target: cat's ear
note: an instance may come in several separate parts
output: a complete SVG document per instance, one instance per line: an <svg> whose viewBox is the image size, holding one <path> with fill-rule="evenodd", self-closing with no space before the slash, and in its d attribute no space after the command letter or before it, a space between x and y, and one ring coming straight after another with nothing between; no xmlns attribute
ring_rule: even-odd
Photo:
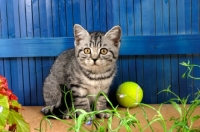
<svg viewBox="0 0 200 132"><path fill-rule="evenodd" d="M74 35L75 39L76 43L75 41L75 46L79 44L80 40L82 40L87 36L90 34L81 26L82 25L76 24L74 26Z"/></svg>
<svg viewBox="0 0 200 132"><path fill-rule="evenodd" d="M121 33L122 35L121 27L119 26L114 26L113 28L108 31L105 35L106 37L114 42L115 46L119 47L120 45Z"/></svg>

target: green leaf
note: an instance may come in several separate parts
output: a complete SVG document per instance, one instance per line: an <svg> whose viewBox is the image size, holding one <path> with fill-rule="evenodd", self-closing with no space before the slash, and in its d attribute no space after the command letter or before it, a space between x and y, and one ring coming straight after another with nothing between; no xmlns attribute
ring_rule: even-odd
<svg viewBox="0 0 200 132"><path fill-rule="evenodd" d="M188 67L189 65L190 67L189 63L190 64L189 60L188 63L184 62L181 62L180 65Z"/></svg>
<svg viewBox="0 0 200 132"><path fill-rule="evenodd" d="M30 130L29 124L25 122L25 121L21 114L17 112L16 111L11 109L9 114L8 117L8 123L11 124L16 124L16 132L29 132Z"/></svg>
<svg viewBox="0 0 200 132"><path fill-rule="evenodd" d="M11 106L14 107L21 108L21 104L18 104L20 103L16 100L11 100Z"/></svg>
<svg viewBox="0 0 200 132"><path fill-rule="evenodd" d="M191 121L193 124L196 120L200 119L200 115L194 115L196 116L192 117Z"/></svg>
<svg viewBox="0 0 200 132"><path fill-rule="evenodd" d="M4 125L5 126L7 122L7 118L9 113L9 107L8 98L7 97L0 94L0 130L4 129Z"/></svg>
<svg viewBox="0 0 200 132"><path fill-rule="evenodd" d="M180 116L182 116L182 110L180 106L175 102L174 101L170 101L170 102L177 111L179 112Z"/></svg>

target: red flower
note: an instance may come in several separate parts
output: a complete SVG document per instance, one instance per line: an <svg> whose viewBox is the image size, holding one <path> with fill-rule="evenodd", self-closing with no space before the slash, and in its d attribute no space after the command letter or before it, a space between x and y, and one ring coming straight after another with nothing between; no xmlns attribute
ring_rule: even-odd
<svg viewBox="0 0 200 132"><path fill-rule="evenodd" d="M6 78L0 75L0 84L3 83L7 83L7 82Z"/></svg>
<svg viewBox="0 0 200 132"><path fill-rule="evenodd" d="M6 78L0 75L0 94L7 96L9 99L10 100L18 100L17 96L12 93L12 92L8 87L7 81Z"/></svg>
<svg viewBox="0 0 200 132"><path fill-rule="evenodd" d="M10 100L18 100L18 97L12 93L9 97Z"/></svg>

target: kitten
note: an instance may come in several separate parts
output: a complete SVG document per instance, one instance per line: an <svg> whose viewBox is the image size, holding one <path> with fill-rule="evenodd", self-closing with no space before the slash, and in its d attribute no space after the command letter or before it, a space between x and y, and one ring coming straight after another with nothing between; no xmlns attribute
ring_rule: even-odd
<svg viewBox="0 0 200 132"><path fill-rule="evenodd" d="M115 26L106 33L98 32L88 33L84 28L77 24L74 24L74 35L75 39L74 43L75 47L74 49L67 50L62 53L58 57L55 61L50 70L50 73L47 77L44 82L43 91L45 106L41 111L46 115L52 113L56 115L61 111L65 112L67 119L67 114L63 93L60 91L64 89L63 85L65 85L67 90L71 90L73 97L73 102L75 109L83 109L88 112L91 111L91 106L94 101L96 97L87 95L96 95L100 92L104 92L107 96L108 91L116 72L116 61L118 57L119 53L121 33L121 29L119 26ZM104 96L100 96L97 101L96 106L96 110L102 110L107 109L106 104L106 100ZM102 118L108 118L110 115L107 113L101 113L98 115ZM67 104L71 105L71 100L67 99Z"/></svg>

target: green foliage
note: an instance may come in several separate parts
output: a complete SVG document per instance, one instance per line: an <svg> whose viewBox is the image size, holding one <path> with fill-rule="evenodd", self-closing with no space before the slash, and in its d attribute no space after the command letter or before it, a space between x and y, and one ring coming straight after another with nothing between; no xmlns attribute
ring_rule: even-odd
<svg viewBox="0 0 200 132"><path fill-rule="evenodd" d="M30 131L29 124L25 122L22 116L19 112L15 112L17 111L11 109L8 116L8 123L11 124L16 124L16 132L26 132Z"/></svg>
<svg viewBox="0 0 200 132"><path fill-rule="evenodd" d="M199 119L200 119L200 115L194 115L194 112L196 108L200 105L200 91L196 92L194 100L190 102L192 103L189 105L187 105L188 99L190 95L184 98L181 98L176 94L170 90L170 85L169 87L165 89L158 93L158 94L164 92L170 94L171 94L175 97L159 105L161 106L157 109L151 106L151 105L140 103L138 107L139 107L143 110L143 115L147 122L147 123L142 129L140 122L136 117L137 113L131 114L128 107L126 111L120 111L117 106L115 108L108 98L104 93L99 93L96 97L96 102L100 94L104 96L111 107L111 109L107 110L99 110L101 111L96 110L89 112L79 109L75 110L73 104L71 109L68 107L66 102L66 106L69 111L69 116L72 118L73 122L71 124L65 120L60 119L55 116L46 116L42 119L41 123L45 120L49 122L49 123L51 127L51 123L48 118L50 117L58 120L69 125L68 131L83 132L117 132L123 127L127 132L131 132L133 127L137 128L141 132L145 131L148 127L153 132L154 132L152 125L153 123L158 122L161 126L163 130L163 132L196 132L200 131L200 127L196 128L193 128L193 124ZM179 117L172 117L169 119L165 119L161 113L161 109L164 103L171 103L174 109L175 110L179 113ZM200 79L200 78L194 77L191 74L192 71L194 67L200 67L199 65L192 64L191 65L189 61L186 64L185 62L179 63L183 66L187 67L187 71L181 76L184 78L187 76L189 78L196 79ZM111 114L111 117L106 120L106 124L104 119L98 119L94 116L102 112ZM149 119L146 112L146 108L150 108L152 110L156 112L156 113L152 119ZM71 98L73 101L72 93L69 91L64 91L62 92L65 94L65 98L69 93ZM113 128L112 126L113 122L114 119L116 124L116 118L118 122L118 124L117 128ZM87 129L84 125L90 122L92 126L91 129ZM168 129L166 124L167 120L168 121L174 122L173 123ZM73 114L77 112L81 113L78 117L77 116ZM41 124L39 130L37 131L43 131L42 126ZM96 103L95 102L94 105L94 109L96 105ZM91 95L89 96L93 96L95 95Z"/></svg>
<svg viewBox="0 0 200 132"><path fill-rule="evenodd" d="M16 132L26 132L30 131L29 124L25 122L21 114L12 109L10 109L8 97L7 99L7 96L4 96L0 94L0 130L1 132L5 132L8 130L4 130L4 128L6 125L7 124L11 125L15 124L16 126ZM19 105L18 101L14 100L13 99L10 103L14 106L19 106Z"/></svg>
<svg viewBox="0 0 200 132"><path fill-rule="evenodd" d="M7 118L9 113L9 107L8 98L7 97L0 94L0 130L1 132L4 128L7 122Z"/></svg>

